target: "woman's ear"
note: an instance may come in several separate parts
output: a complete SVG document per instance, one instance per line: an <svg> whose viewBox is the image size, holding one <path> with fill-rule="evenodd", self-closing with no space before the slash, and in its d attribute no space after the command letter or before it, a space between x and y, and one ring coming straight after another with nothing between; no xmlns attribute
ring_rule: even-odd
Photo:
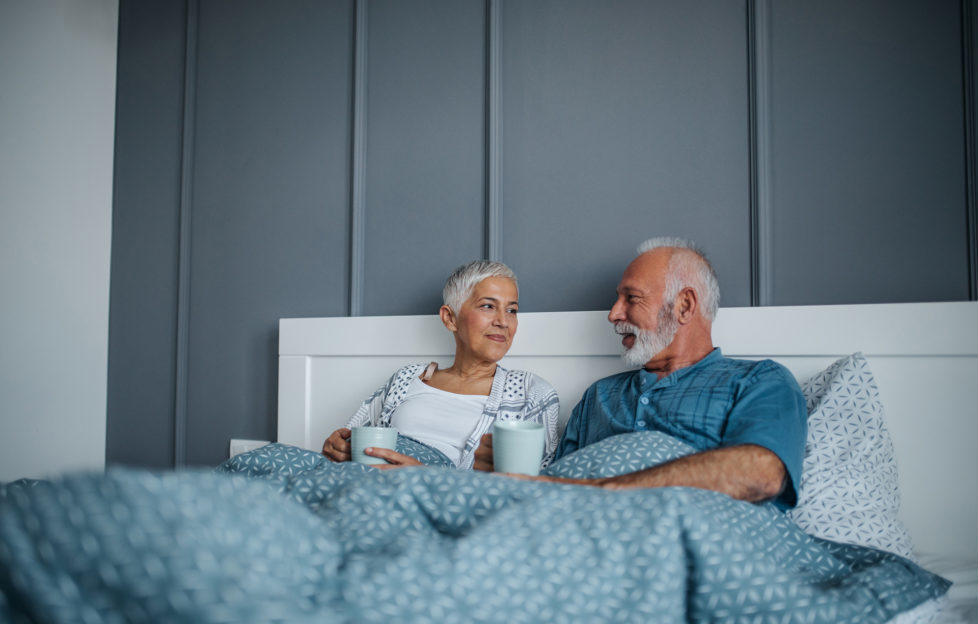
<svg viewBox="0 0 978 624"><path fill-rule="evenodd" d="M457 331L457 325L454 313L450 307L444 304L439 310L439 315L442 322L448 330L453 332Z"/></svg>

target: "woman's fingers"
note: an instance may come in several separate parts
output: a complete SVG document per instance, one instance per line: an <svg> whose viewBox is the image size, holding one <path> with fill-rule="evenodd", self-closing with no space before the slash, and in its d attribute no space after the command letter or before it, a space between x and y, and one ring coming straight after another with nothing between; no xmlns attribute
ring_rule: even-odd
<svg viewBox="0 0 978 624"><path fill-rule="evenodd" d="M473 469L490 472L494 471L494 466L492 444L492 434L484 434L480 440L480 446L475 450Z"/></svg>
<svg viewBox="0 0 978 624"><path fill-rule="evenodd" d="M405 455L389 449L378 447L368 447L364 449L364 454L370 456L384 459L389 464L372 464L375 468L386 469L413 466L422 466L423 464L411 456Z"/></svg>
<svg viewBox="0 0 978 624"><path fill-rule="evenodd" d="M350 428L340 428L332 433L326 440L323 445L322 454L335 462L351 461L351 449L349 441L351 434Z"/></svg>

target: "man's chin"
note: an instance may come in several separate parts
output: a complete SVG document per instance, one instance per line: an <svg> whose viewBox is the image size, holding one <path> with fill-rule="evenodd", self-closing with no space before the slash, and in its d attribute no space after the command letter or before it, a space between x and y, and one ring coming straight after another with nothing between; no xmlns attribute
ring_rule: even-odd
<svg viewBox="0 0 978 624"><path fill-rule="evenodd" d="M652 357L645 357L645 354L634 348L628 348L621 356L625 364L630 367L643 367Z"/></svg>

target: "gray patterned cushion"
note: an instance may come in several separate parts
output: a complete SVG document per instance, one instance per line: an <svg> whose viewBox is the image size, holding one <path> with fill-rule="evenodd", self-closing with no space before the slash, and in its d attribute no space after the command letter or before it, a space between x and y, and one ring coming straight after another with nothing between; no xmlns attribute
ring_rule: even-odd
<svg viewBox="0 0 978 624"><path fill-rule="evenodd" d="M664 433L651 431L643 431L616 435L587 446L561 458L543 471L546 475L570 478L603 478L638 471L694 452L693 447Z"/></svg>
<svg viewBox="0 0 978 624"><path fill-rule="evenodd" d="M798 505L787 513L806 533L826 539L882 549L908 558L912 557L912 545L909 534L897 517L900 502L893 445L884 421L884 412L875 381L864 356L860 352L839 360L803 384L809 415L804 465Z"/></svg>

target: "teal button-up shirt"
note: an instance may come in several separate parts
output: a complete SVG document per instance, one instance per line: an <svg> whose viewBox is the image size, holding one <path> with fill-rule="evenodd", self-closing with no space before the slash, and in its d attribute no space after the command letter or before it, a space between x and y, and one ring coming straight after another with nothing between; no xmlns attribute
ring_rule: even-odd
<svg viewBox="0 0 978 624"><path fill-rule="evenodd" d="M661 379L644 369L617 374L600 380L591 385L573 411L556 452L556 458L616 434L647 430L663 432L687 443L700 451L743 444L755 444L769 449L783 461L790 479L788 486L775 502L782 508L792 508L797 500L797 487L800 482L807 428L807 412L804 398L796 380L786 368L770 360L754 361L725 358L717 347L696 364L676 371Z"/></svg>

